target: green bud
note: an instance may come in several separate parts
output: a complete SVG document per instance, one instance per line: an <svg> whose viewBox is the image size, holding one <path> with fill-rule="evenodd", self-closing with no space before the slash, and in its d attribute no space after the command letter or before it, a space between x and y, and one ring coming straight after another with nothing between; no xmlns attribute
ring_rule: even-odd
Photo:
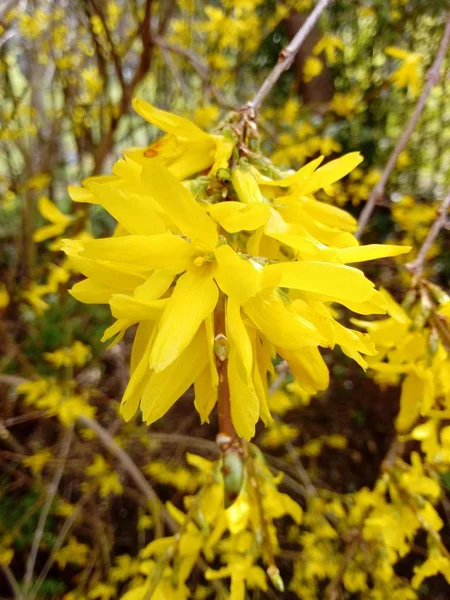
<svg viewBox="0 0 450 600"><path fill-rule="evenodd" d="M234 503L241 491L244 479L244 461L238 449L230 448L223 454L222 468L222 472L224 484L224 502L225 508L229 508Z"/></svg>
<svg viewBox="0 0 450 600"><path fill-rule="evenodd" d="M443 290L439 286L429 282L427 282L427 286L436 302L439 304L445 304L450 301L450 296Z"/></svg>
<svg viewBox="0 0 450 600"><path fill-rule="evenodd" d="M230 169L224 168L220 168L217 170L217 174L216 174L218 179L224 181L230 181L231 179L231 173Z"/></svg>
<svg viewBox="0 0 450 600"><path fill-rule="evenodd" d="M214 343L214 353L217 358L222 362L228 358L229 346L227 338L222 334L216 336Z"/></svg>
<svg viewBox="0 0 450 600"><path fill-rule="evenodd" d="M283 580L280 575L278 568L274 565L270 565L267 570L267 574L271 582L275 589L281 593L285 591L285 588Z"/></svg>

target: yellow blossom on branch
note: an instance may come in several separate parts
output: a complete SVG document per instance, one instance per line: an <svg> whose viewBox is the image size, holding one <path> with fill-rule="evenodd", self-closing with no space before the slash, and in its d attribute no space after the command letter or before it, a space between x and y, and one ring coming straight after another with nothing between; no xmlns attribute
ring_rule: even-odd
<svg viewBox="0 0 450 600"><path fill-rule="evenodd" d="M354 152L322 165L322 156L293 173L276 172L261 158L234 160L232 168L229 161L236 147L231 134L206 134L191 122L138 101L133 103L140 114L169 133L149 148L131 150L112 168L115 175L85 180L83 188L70 188L72 199L102 205L120 224L114 237L97 240L66 240L64 249L74 266L88 278L72 287L72 296L86 303L108 303L116 322L105 332L104 339L114 338L117 342L131 325L138 324L131 360L131 378L122 401L122 414L128 421L140 407L147 424L159 419L193 383L195 391L195 407L205 422L218 399L218 362L227 360L232 420L238 434L250 440L259 418L269 423L267 374L273 371L271 359L275 352L288 361L301 389L309 395L328 386L328 370L317 348L338 346L362 366L367 366L361 354L373 355L376 351L369 337L340 325L329 310L334 301L363 314L385 312L385 300L363 273L347 264L406 253L407 247L375 245L361 247L351 232L356 230L356 221L346 212L315 200L314 193L333 184L352 171L363 158ZM217 330L217 315L223 312L225 329Z"/></svg>

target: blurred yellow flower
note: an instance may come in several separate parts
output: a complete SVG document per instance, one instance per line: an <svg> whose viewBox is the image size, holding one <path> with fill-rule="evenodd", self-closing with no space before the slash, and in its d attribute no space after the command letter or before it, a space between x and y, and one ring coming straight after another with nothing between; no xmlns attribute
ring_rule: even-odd
<svg viewBox="0 0 450 600"><path fill-rule="evenodd" d="M394 85L399 88L407 87L413 97L417 96L419 92L421 83L421 69L422 55L418 53L414 53L394 46L389 46L385 48L385 52L389 55L402 61L401 66L392 74L390 78Z"/></svg>

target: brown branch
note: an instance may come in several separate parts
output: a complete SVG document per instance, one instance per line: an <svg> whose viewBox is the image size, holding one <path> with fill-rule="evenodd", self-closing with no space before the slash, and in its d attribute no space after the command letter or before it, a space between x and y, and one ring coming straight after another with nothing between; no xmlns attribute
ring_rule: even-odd
<svg viewBox="0 0 450 600"><path fill-rule="evenodd" d="M441 230L446 225L449 214L450 204L450 189L447 195L442 202L438 210L438 216L432 225L425 239L415 260L405 265L414 276L414 286L418 282L422 275L425 264L426 256L431 247L435 241Z"/></svg>
<svg viewBox="0 0 450 600"><path fill-rule="evenodd" d="M228 344L226 336L225 313L225 296L221 293L215 313L215 349L218 374L219 379L218 392L218 407L219 429L219 436L224 436L224 440L228 438L224 445L228 446L232 441L238 439L232 422L231 413L230 394L228 376ZM218 444L222 450L220 440Z"/></svg>
<svg viewBox="0 0 450 600"><path fill-rule="evenodd" d="M263 101L270 92L280 77L292 64L295 56L317 22L323 12L332 0L319 0L315 7L291 41L280 53L278 62L266 78L259 89L251 100L245 105L245 110L251 118L257 113Z"/></svg>
<svg viewBox="0 0 450 600"><path fill-rule="evenodd" d="M91 4L96 14L99 18L102 24L108 43L110 47L110 52L116 75L119 81L120 85L122 89L122 93L126 93L126 83L123 74L122 66L120 58L115 50L115 46L104 15L102 10L96 4L95 0L91 0Z"/></svg>
<svg viewBox="0 0 450 600"><path fill-rule="evenodd" d="M373 190L364 208L361 213L358 224L359 228L355 236L359 239L364 231L369 221L378 200L383 194L389 178L397 162L399 155L405 148L421 116L432 88L440 81L440 71L450 40L450 12L448 18L440 45L435 59L426 76L427 82L411 117L391 154L385 167L381 178Z"/></svg>
<svg viewBox="0 0 450 600"><path fill-rule="evenodd" d="M123 90L118 115L112 118L109 129L100 142L94 157L94 165L92 175L99 174L106 158L112 147L115 133L122 118L128 110L132 95L135 89L145 76L150 68L152 51L154 46L151 29L151 12L152 0L146 0L145 11L142 23L140 28L140 32L143 48L139 63L133 76L129 84Z"/></svg>

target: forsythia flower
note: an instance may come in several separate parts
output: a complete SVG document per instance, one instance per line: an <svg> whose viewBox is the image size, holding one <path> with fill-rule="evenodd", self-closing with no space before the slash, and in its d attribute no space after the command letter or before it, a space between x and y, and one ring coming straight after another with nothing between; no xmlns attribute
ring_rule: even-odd
<svg viewBox="0 0 450 600"><path fill-rule="evenodd" d="M39 213L52 224L37 228L33 235L33 241L38 242L61 235L67 228L72 221L72 217L64 214L45 196L40 196L38 203Z"/></svg>
<svg viewBox="0 0 450 600"><path fill-rule="evenodd" d="M193 383L195 390L195 406L204 422L216 403L219 380L218 368L227 367L232 419L239 436L252 438L258 418L269 423L267 376L273 371L272 357L277 353L288 362L301 389L310 395L328 386L328 370L317 348L338 346L363 367L367 366L361 354L373 355L376 351L368 336L346 328L335 320L329 306L335 301L361 314L385 312L385 300L361 271L346 264L401 254L409 250L405 247L374 245L360 247L351 232L356 229L355 219L341 209L315 201L313 194L344 177L363 160L358 153L350 153L321 167L322 156L294 173L280 173L263 157L234 159L231 169L228 163L235 145L227 136L206 134L188 120L163 112L139 100L134 106L140 114L169 133L147 149L129 151L115 164L112 176L87 179L82 188L70 188L73 200L100 204L120 223L114 237L97 240L66 240L64 248L74 264L88 279L74 285L72 295L86 303L108 303L116 320L103 337L120 339L129 326L138 323L131 359L131 378L122 401L122 414L128 421L140 407L148 424L161 417ZM200 173L195 180L179 181Z"/></svg>
<svg viewBox="0 0 450 600"><path fill-rule="evenodd" d="M5 308L9 305L10 299L10 297L5 285L5 284L1 283L0 286L0 310Z"/></svg>
<svg viewBox="0 0 450 600"><path fill-rule="evenodd" d="M311 56L306 59L304 66L303 71L304 82L309 82L316 77L322 72L324 66L322 61L316 57Z"/></svg>
<svg viewBox="0 0 450 600"><path fill-rule="evenodd" d="M391 76L391 80L397 88L407 87L411 92L413 97L417 96L420 88L421 72L421 64L422 56L417 53L413 53L397 47L390 46L385 49L385 52L389 55L403 61L401 65Z"/></svg>
<svg viewBox="0 0 450 600"><path fill-rule="evenodd" d="M335 64L337 61L337 50L343 50L344 46L343 42L335 36L328 35L324 35L321 40L317 42L313 49L313 54L317 56L323 52L324 53L329 64Z"/></svg>

